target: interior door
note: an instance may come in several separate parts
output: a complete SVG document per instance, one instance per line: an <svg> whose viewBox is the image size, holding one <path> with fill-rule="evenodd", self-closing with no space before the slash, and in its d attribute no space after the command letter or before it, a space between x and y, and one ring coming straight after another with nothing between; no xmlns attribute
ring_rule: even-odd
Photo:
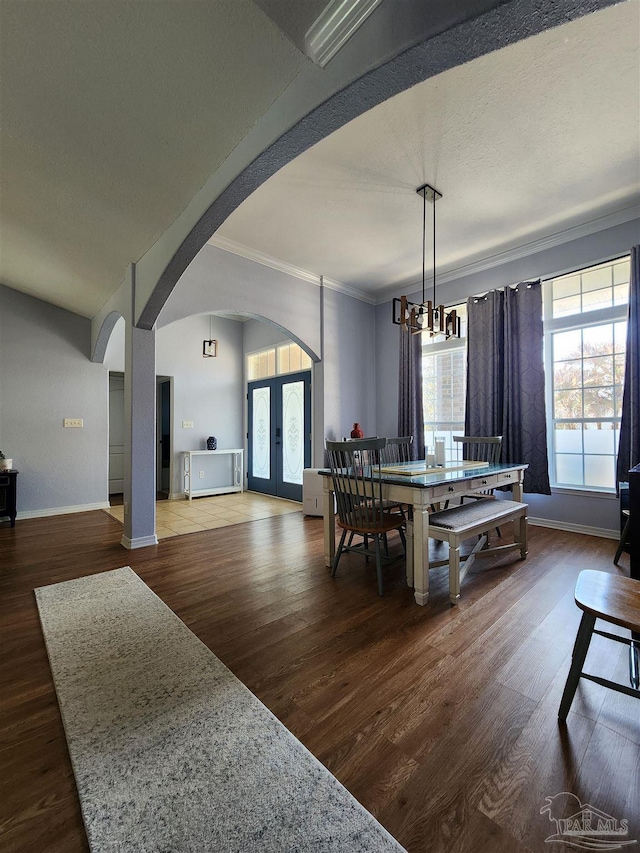
<svg viewBox="0 0 640 853"><path fill-rule="evenodd" d="M109 480L108 495L122 494L124 490L124 439L125 427L124 398L124 375L120 373L109 373L109 461L108 474Z"/></svg>
<svg viewBox="0 0 640 853"><path fill-rule="evenodd" d="M251 490L302 502L302 487L303 469L311 465L311 371L302 372L251 382L248 387L248 487Z"/></svg>
<svg viewBox="0 0 640 853"><path fill-rule="evenodd" d="M160 444L159 463L159 480L157 486L158 491L169 493L170 489L171 431L171 384L170 380L163 380L160 385L159 428L160 436L159 440Z"/></svg>

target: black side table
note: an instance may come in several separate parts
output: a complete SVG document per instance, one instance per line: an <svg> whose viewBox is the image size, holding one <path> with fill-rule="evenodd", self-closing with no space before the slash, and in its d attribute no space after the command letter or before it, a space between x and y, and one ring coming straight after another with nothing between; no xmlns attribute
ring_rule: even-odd
<svg viewBox="0 0 640 853"><path fill-rule="evenodd" d="M5 516L10 516L11 527L15 527L16 513L16 498L17 476L19 472L15 470L0 471L0 517Z"/></svg>

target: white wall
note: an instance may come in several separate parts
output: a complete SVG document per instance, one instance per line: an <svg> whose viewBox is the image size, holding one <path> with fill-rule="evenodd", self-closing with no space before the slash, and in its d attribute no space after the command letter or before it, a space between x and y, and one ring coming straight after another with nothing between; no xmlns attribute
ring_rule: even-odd
<svg viewBox="0 0 640 853"><path fill-rule="evenodd" d="M18 516L47 514L51 511L81 507L88 509L107 505L108 460L107 443L107 411L108 381L105 366L89 362L90 320L0 285L0 449L14 460L14 466L19 472L17 491ZM63 428L64 418L83 418L84 428Z"/></svg>

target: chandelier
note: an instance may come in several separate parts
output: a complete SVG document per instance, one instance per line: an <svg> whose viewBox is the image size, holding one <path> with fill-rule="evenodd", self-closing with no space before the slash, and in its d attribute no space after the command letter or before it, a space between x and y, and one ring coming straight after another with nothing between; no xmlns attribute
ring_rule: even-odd
<svg viewBox="0 0 640 853"><path fill-rule="evenodd" d="M203 348L202 353L203 357L207 358L212 357L217 357L218 353L217 348L217 340L212 338L212 318L211 314L209 318L210 320L210 335L208 341L207 339L203 340Z"/></svg>
<svg viewBox="0 0 640 853"><path fill-rule="evenodd" d="M416 334L427 333L431 336L444 335L446 339L453 337L460 337L460 320L454 308L448 313L443 305L436 305L436 218L435 209L437 200L442 198L442 194L429 184L425 184L415 190L423 199L422 258L422 302L418 304L410 301L406 296L392 299L393 323L401 326L402 330ZM425 289L426 243L426 209L427 201L433 204L433 301L426 300Z"/></svg>

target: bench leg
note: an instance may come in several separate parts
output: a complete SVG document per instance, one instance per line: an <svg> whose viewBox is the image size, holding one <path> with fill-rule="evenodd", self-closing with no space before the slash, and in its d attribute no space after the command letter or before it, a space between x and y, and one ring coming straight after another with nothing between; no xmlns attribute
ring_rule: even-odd
<svg viewBox="0 0 640 853"><path fill-rule="evenodd" d="M449 575L450 601L452 605L456 605L460 597L460 542L456 540L455 547L453 543L449 543Z"/></svg>
<svg viewBox="0 0 640 853"><path fill-rule="evenodd" d="M565 721L574 697L588 650L596 618L591 614L584 612L579 627L573 651L572 661L560 705L558 716L560 720Z"/></svg>
<svg viewBox="0 0 640 853"><path fill-rule="evenodd" d="M525 514L518 520L519 532L518 543L520 546L521 559L526 559L528 552L528 532L527 515Z"/></svg>

